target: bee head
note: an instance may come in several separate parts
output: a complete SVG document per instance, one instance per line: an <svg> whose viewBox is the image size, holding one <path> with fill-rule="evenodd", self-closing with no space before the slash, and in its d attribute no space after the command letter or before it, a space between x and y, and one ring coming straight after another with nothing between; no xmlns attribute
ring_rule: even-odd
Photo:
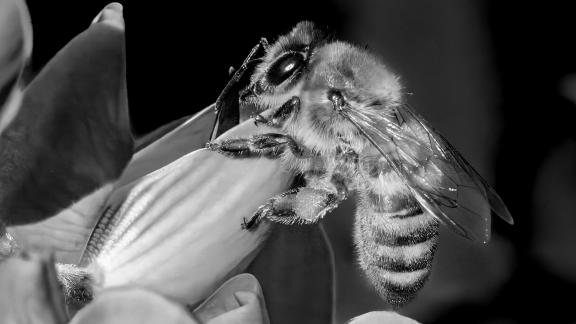
<svg viewBox="0 0 576 324"><path fill-rule="evenodd" d="M391 108L400 103L401 97L401 88L398 78L370 53L348 43L337 41L329 41L309 22L301 22L289 33L282 36L266 50L266 54L252 76L250 86L240 95L242 103L254 104L261 110L279 108L293 97L300 98L300 113L286 126L291 134L301 138L314 138L313 143L304 143L310 146L335 147L342 141L349 143L363 143L357 129L343 114L350 113L380 114L382 110ZM335 104L336 98L340 105Z"/></svg>
<svg viewBox="0 0 576 324"><path fill-rule="evenodd" d="M252 103L256 103L262 109L280 106L298 92L302 82L309 68L310 59L314 50L319 44L323 42L323 34L310 22L304 21L296 25L290 33L279 37L277 41L267 49L264 57L252 76L250 85L240 96L241 101Z"/></svg>

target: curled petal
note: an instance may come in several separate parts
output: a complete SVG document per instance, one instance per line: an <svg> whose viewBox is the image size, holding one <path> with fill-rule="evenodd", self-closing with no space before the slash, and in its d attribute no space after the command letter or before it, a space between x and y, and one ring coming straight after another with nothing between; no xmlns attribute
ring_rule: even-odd
<svg viewBox="0 0 576 324"><path fill-rule="evenodd" d="M16 244L23 249L41 251L54 254L56 262L77 264L100 214L114 187L123 187L129 183L193 151L203 147L210 135L211 126L214 122L213 106L209 106L197 114L169 124L150 134L145 139L146 145L136 153L120 179L113 185L109 184L84 197L73 205L54 216L40 222L25 225L8 227L8 231L14 238L0 240L0 255L15 252Z"/></svg>
<svg viewBox="0 0 576 324"><path fill-rule="evenodd" d="M32 51L32 27L30 23L30 17L24 0L1 0L0 3L0 134L16 115L21 102L23 85L20 79L24 69L28 62Z"/></svg>
<svg viewBox="0 0 576 324"><path fill-rule="evenodd" d="M60 212L56 215L40 222L25 225L8 227L6 232L14 237L12 244L18 247L17 249L32 250L54 255L56 262L75 264L79 262L86 243L94 226L97 221L98 214L113 188L113 185L106 185L93 193L83 198L70 207Z"/></svg>
<svg viewBox="0 0 576 324"><path fill-rule="evenodd" d="M265 324L269 323L266 307L261 287L256 278L252 274L245 273L236 276L228 280L200 305L194 311L195 318L202 323L208 323L212 324L223 323L244 323Z"/></svg>
<svg viewBox="0 0 576 324"><path fill-rule="evenodd" d="M67 320L63 296L58 284L53 260L33 254L23 254L18 257L12 257L0 263L0 323L34 324L39 323L52 324L65 324Z"/></svg>
<svg viewBox="0 0 576 324"><path fill-rule="evenodd" d="M261 300L256 293L248 291L235 292L234 296L238 304L238 307L220 315L215 317L206 323L209 324L227 324L231 323L242 324L262 324L269 323L267 318L263 317Z"/></svg>
<svg viewBox="0 0 576 324"><path fill-rule="evenodd" d="M185 117L163 126L157 130L137 140L137 151L121 177L117 182L117 186L122 187L140 178L145 175L163 167L176 160L193 151L203 148L210 137L210 133L216 116L214 113L214 105L211 105L191 117Z"/></svg>
<svg viewBox="0 0 576 324"><path fill-rule="evenodd" d="M223 282L231 276L244 270L257 253L269 233L270 225L264 222L254 231L243 230L241 226L243 219L251 216L257 208L273 195L286 190L292 179L292 175L284 171L280 161L264 159L233 159L220 154L202 149L186 155L160 169L115 190L112 194L105 208L106 212L98 224L89 242L81 265L93 271L96 286L103 288L130 284L146 288L185 304L198 304ZM229 131L228 136L248 136L253 133L270 131L249 121Z"/></svg>
<svg viewBox="0 0 576 324"><path fill-rule="evenodd" d="M126 96L124 42L124 30L107 24L97 23L75 38L55 56L25 90L20 111L13 121L4 131L0 139L0 214L8 225L19 225L42 220L49 217L103 185L117 179L132 155L133 142L129 122Z"/></svg>
<svg viewBox="0 0 576 324"><path fill-rule="evenodd" d="M103 23L117 28L123 30L125 26L124 25L124 21L122 13L123 9L122 5L116 2L109 4L96 16L92 22L92 24Z"/></svg>
<svg viewBox="0 0 576 324"><path fill-rule="evenodd" d="M419 324L419 322L394 312L382 311L377 311L364 314L354 318L348 323L352 324Z"/></svg>
<svg viewBox="0 0 576 324"><path fill-rule="evenodd" d="M90 304L76 314L70 324L155 324L159 323L172 324L199 324L192 319L184 308L158 295L148 291L140 289L128 288L122 289L115 289L105 292Z"/></svg>

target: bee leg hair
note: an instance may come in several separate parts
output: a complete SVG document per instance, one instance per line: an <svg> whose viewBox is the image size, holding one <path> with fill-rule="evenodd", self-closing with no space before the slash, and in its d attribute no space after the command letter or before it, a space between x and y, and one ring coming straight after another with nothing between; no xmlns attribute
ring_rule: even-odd
<svg viewBox="0 0 576 324"><path fill-rule="evenodd" d="M281 127L288 118L299 111L300 107L300 98L295 96L293 97L276 110L272 116L269 126L276 127Z"/></svg>
<svg viewBox="0 0 576 324"><path fill-rule="evenodd" d="M253 216L249 219L245 219L241 228L248 229L253 228L264 219L268 219L272 221L287 225L302 224L310 224L315 223L327 213L337 207L341 200L337 194L324 189L320 189L307 187L300 187L288 191L271 198L266 204L261 206Z"/></svg>
<svg viewBox="0 0 576 324"><path fill-rule="evenodd" d="M274 112L270 118L266 118L259 114L253 117L255 125L264 124L273 128L281 128L286 120L294 113L297 113L300 107L300 101L299 97L294 96Z"/></svg>
<svg viewBox="0 0 576 324"><path fill-rule="evenodd" d="M279 158L282 153L287 149L290 149L294 155L300 156L304 154L303 150L301 148L291 137L281 134L271 133L254 135L248 138L226 139L219 143L215 142L210 142L206 144L206 148L224 155L236 158L258 158L263 157L273 159Z"/></svg>

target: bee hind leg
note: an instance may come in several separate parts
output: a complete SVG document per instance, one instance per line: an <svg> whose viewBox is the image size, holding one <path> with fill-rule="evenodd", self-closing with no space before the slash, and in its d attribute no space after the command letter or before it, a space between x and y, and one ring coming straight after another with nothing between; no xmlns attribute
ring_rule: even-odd
<svg viewBox="0 0 576 324"><path fill-rule="evenodd" d="M336 208L342 200L339 195L324 189L320 189L305 187L300 187L278 195L270 199L265 205L261 206L253 216L249 219L245 219L242 228L249 229L256 227L263 219L268 219L272 221L287 225L302 224L310 224L315 223L327 213Z"/></svg>

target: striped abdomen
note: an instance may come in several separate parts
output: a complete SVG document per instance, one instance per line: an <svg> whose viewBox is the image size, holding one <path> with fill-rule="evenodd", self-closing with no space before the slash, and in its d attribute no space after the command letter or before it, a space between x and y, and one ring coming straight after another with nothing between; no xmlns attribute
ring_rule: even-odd
<svg viewBox="0 0 576 324"><path fill-rule="evenodd" d="M423 211L408 191L395 175L389 173L386 175L380 174L367 183L358 192L359 196L355 224L355 240L361 267L381 296L390 304L395 307L399 307L413 299L417 293L422 287L429 275L433 258L437 243L439 224L435 217Z"/></svg>

